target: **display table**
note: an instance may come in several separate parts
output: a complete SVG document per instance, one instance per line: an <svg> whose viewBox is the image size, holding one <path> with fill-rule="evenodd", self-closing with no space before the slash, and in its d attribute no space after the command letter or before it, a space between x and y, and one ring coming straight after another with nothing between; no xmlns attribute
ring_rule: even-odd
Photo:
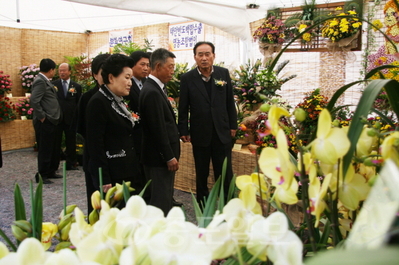
<svg viewBox="0 0 399 265"><path fill-rule="evenodd" d="M175 180L175 188L182 191L191 192L195 193L196 189L195 178L195 167L194 160L192 152L192 147L191 143L185 143L181 142L181 155L179 161L179 169L176 173ZM255 171L256 165L256 159L255 154L253 154L244 146L241 151L233 150L232 155L232 162L233 172L236 176L245 175L249 175ZM211 162L210 171L210 176L208 179L208 187L210 188L214 185L212 164Z"/></svg>
<svg viewBox="0 0 399 265"><path fill-rule="evenodd" d="M0 133L2 141L2 151L14 150L17 149L33 147L35 142L35 134L33 126L32 120L13 120L15 121L0 122Z"/></svg>

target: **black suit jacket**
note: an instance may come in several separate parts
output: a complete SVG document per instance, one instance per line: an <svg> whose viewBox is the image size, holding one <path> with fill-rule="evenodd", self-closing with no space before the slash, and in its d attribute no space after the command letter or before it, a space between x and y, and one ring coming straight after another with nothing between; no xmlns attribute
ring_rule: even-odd
<svg viewBox="0 0 399 265"><path fill-rule="evenodd" d="M92 177L96 187L99 187L99 177L98 168L102 167L103 184L116 183L122 183L122 181L133 181L137 179L138 171L138 163L135 151L133 147L133 126L127 115L118 106L112 95L104 85L100 90L92 96L87 106L86 113L86 142L88 154L88 170Z"/></svg>
<svg viewBox="0 0 399 265"><path fill-rule="evenodd" d="M178 130L176 122L176 118L171 105L167 97L163 92L158 84L153 79L148 78L141 91L139 99L139 104L143 134L142 161L144 165L155 167L160 167L167 166L166 162L174 158L179 159L180 153L180 143Z"/></svg>
<svg viewBox="0 0 399 265"><path fill-rule="evenodd" d="M139 107L139 98L140 92L141 92L134 79L132 79L132 85L130 89L129 95L125 97L124 98L129 101L128 104L129 108L140 116ZM139 154L141 153L142 133L142 128L140 120L135 126L133 136L134 134L134 145L136 150ZM143 84L146 80L146 78L145 78L141 80Z"/></svg>
<svg viewBox="0 0 399 265"><path fill-rule="evenodd" d="M214 66L214 71L211 80L211 98L207 93L204 82L196 68L181 76L179 106L178 123L180 135L190 135L192 144L205 147L210 145L213 128L214 127L219 138L222 143L226 144L232 141L231 130L237 129L237 115L229 71L225 68ZM226 84L219 86L215 84L215 80L222 80Z"/></svg>
<svg viewBox="0 0 399 265"><path fill-rule="evenodd" d="M67 96L65 98L64 91L62 84L62 79L58 79L58 80L53 81L53 83L58 89L57 93L58 99L61 109L63 113L63 120L67 125L71 125L73 124L74 116L78 114L75 113L79 102L79 100L82 94L82 90L81 85L71 80L70 79Z"/></svg>

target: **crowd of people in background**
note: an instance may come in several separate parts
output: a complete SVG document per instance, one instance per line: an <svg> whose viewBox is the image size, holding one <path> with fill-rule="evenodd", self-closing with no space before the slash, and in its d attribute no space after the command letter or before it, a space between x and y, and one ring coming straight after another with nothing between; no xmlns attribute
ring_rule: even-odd
<svg viewBox="0 0 399 265"><path fill-rule="evenodd" d="M85 173L88 213L92 211L90 196L93 192L101 189L105 192L118 183L129 181L134 189L133 194L140 194L147 183L151 183L142 196L146 202L161 209L166 215L173 206L182 206L173 197L175 174L179 168L180 142L192 142L195 165L197 200L203 207L209 193L207 184L210 162L212 160L215 181L222 173L223 162L227 157L227 168L224 189L228 190L233 175L231 162L232 140L237 128L237 117L230 77L227 69L213 65L215 57L215 46L209 42L197 42L193 50L197 67L182 76L177 119L168 96L166 85L173 77L175 66L175 55L166 49L160 48L151 53L136 51L129 55L117 54L100 54L93 59L91 68L96 87L82 94L82 87L71 79L71 66L65 62L58 66L59 79L51 82L56 72L56 63L50 59L43 59L40 63L40 72L33 84L30 102L34 109L33 120L38 148L36 182L41 178L44 184L52 184L50 179L63 177L57 173L61 159L66 159L66 170L78 170L76 155L76 134L80 134L84 140L83 167ZM65 135L65 152L60 152L61 148L62 135Z"/></svg>

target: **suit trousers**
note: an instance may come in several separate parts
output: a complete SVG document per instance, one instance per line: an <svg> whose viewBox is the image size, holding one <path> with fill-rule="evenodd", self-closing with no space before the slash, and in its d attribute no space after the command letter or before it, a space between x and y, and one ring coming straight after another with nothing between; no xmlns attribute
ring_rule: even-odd
<svg viewBox="0 0 399 265"><path fill-rule="evenodd" d="M34 127L36 136L36 140L38 149L38 154L37 158L38 162L38 171L43 178L52 177L55 173L58 168L60 159L60 154L61 142L59 138L60 132L59 134L60 129L59 125L55 125L46 118L43 123L41 121L37 120L34 121Z"/></svg>
<svg viewBox="0 0 399 265"><path fill-rule="evenodd" d="M175 176L175 172L170 171L165 167L151 167L144 164L144 169L147 180L151 179L152 180L150 185L151 189L151 198L149 204L159 208L163 211L165 216L166 216L173 206L173 197Z"/></svg>
<svg viewBox="0 0 399 265"><path fill-rule="evenodd" d="M205 146L207 147L193 145L193 154L195 163L196 179L196 186L197 200L201 206L201 201L204 201L204 197L208 198L209 193L208 184L207 186L209 173L210 161L212 158L212 164L214 173L214 177L215 181L221 176L222 172L223 164L226 157L227 157L227 164L225 180L223 187L224 187L224 191L225 197L227 197L227 193L233 176L231 160L232 152L232 143L224 144L222 143L216 133L214 131L212 138L210 146Z"/></svg>
<svg viewBox="0 0 399 265"><path fill-rule="evenodd" d="M64 123L66 122L61 122L60 124L60 128L61 140L62 142L62 133L64 133L65 137L65 147L66 147L65 151L66 159L66 163L67 167L71 166L75 166L77 161L76 150L76 133L71 127L71 125Z"/></svg>

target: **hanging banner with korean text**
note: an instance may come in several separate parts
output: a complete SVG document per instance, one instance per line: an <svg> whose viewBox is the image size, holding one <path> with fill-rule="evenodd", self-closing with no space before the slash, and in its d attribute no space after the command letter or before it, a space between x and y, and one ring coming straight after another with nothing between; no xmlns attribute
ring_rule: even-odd
<svg viewBox="0 0 399 265"><path fill-rule="evenodd" d="M205 36L204 31L204 24L200 22L194 21L187 21L189 22L178 23L169 25L169 50L174 51L191 50L198 41L203 41Z"/></svg>
<svg viewBox="0 0 399 265"><path fill-rule="evenodd" d="M113 50L113 47L117 44L124 44L132 42L133 40L132 30L119 30L115 31L109 31L109 49L111 54Z"/></svg>

